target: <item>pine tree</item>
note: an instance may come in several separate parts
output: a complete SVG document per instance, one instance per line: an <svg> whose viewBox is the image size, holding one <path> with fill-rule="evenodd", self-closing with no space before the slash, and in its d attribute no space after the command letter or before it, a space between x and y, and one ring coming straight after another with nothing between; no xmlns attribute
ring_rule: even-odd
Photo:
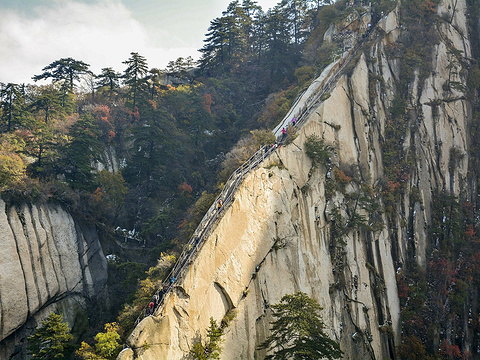
<svg viewBox="0 0 480 360"><path fill-rule="evenodd" d="M220 326L218 326L215 320L211 316L210 321L210 325L207 331L207 337L208 339L205 345L203 345L200 340L194 344L189 354L196 360L218 359L220 355L221 350L220 345L222 335L223 337L223 332Z"/></svg>
<svg viewBox="0 0 480 360"><path fill-rule="evenodd" d="M28 352L32 355L32 359L50 360L53 359L65 359L69 353L71 346L71 342L73 338L67 323L63 321L63 316L52 312L42 323L42 326L37 329L32 335L28 337Z"/></svg>
<svg viewBox="0 0 480 360"><path fill-rule="evenodd" d="M92 186L94 178L94 169L91 165L99 159L101 151L103 150L102 145L98 138L99 134L99 130L94 118L91 114L83 114L77 122L73 124L69 130L72 141L63 149L64 157L64 163L65 177L72 187L79 189L88 189Z"/></svg>
<svg viewBox="0 0 480 360"><path fill-rule="evenodd" d="M11 83L6 84L0 83L0 103L2 111L2 119L6 125L6 131L10 132L13 119L14 119L14 113L15 105L14 107L15 100L18 96L18 85Z"/></svg>
<svg viewBox="0 0 480 360"><path fill-rule="evenodd" d="M264 19L265 27L265 54L263 57L263 65L269 70L271 79L273 83L281 83L288 79L288 75L293 76L293 71L300 58L300 52L298 48L292 44L292 39L290 31L291 23L284 8L278 5L275 8L268 11Z"/></svg>
<svg viewBox="0 0 480 360"><path fill-rule="evenodd" d="M98 88L103 87L108 87L109 91L111 92L119 86L119 79L121 75L114 70L113 68L109 67L105 68L100 69L102 70L101 74L97 75L97 82L96 84Z"/></svg>
<svg viewBox="0 0 480 360"><path fill-rule="evenodd" d="M308 38L309 32L309 25L311 21L309 17L310 9L312 1L310 0L282 0L279 6L282 10L284 17L288 20L291 37L293 38L293 43L297 45L303 43Z"/></svg>
<svg viewBox="0 0 480 360"><path fill-rule="evenodd" d="M200 63L202 69L207 70L219 69L227 72L247 61L247 60L256 49L256 32L255 19L262 10L254 1L248 0L244 0L241 5L239 0L235 0L228 5L227 10L222 13L222 17L217 18L211 21L204 47L199 51L203 53Z"/></svg>
<svg viewBox="0 0 480 360"><path fill-rule="evenodd" d="M224 65L227 58L227 40L225 19L221 18L216 18L211 21L208 29L207 38L204 40L205 44L199 51L203 54L199 64L203 71L210 70Z"/></svg>
<svg viewBox="0 0 480 360"><path fill-rule="evenodd" d="M319 314L322 309L317 302L304 293L300 291L292 295L287 295L283 296L280 303L272 305L272 315L276 320L272 322L271 335L260 345L259 349L266 349L274 354L268 355L265 359L279 360L288 359L301 359L310 360L327 358L328 359L336 359L341 357L343 353L340 349L339 344L335 341L329 338L324 332L324 324Z"/></svg>
<svg viewBox="0 0 480 360"><path fill-rule="evenodd" d="M136 105L139 91L146 75L148 71L148 68L146 58L142 56L135 52L132 52L130 58L122 63L127 65L127 67L124 71L124 76L123 74L125 84L130 87L130 92L132 99L132 105L134 109Z"/></svg>
<svg viewBox="0 0 480 360"><path fill-rule="evenodd" d="M36 89L36 93L31 103L31 107L34 112L43 112L44 120L45 124L48 124L52 116L58 115L65 114L65 112L61 105L62 101L62 95L58 89L53 85L49 85L45 86L41 86Z"/></svg>
<svg viewBox="0 0 480 360"><path fill-rule="evenodd" d="M76 60L72 58L62 58L53 62L42 69L43 73L32 77L33 80L36 81L44 79L52 78L54 82L63 81L69 91L73 92L74 85L74 81L80 79L79 75L82 74L87 73L90 65L82 61Z"/></svg>

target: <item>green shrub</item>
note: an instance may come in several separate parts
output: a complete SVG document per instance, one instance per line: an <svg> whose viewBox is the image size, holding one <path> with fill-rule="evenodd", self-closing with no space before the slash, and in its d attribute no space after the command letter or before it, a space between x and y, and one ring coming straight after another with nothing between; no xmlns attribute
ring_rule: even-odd
<svg viewBox="0 0 480 360"><path fill-rule="evenodd" d="M323 140L317 135L313 134L308 137L305 143L305 151L307 155L312 161L314 165L322 164L326 166L330 163L330 152L326 148Z"/></svg>

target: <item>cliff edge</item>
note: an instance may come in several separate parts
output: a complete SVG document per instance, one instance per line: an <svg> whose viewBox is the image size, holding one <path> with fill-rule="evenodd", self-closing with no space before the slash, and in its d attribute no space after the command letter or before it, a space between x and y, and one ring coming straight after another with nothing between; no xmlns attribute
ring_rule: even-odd
<svg viewBox="0 0 480 360"><path fill-rule="evenodd" d="M20 352L25 343L19 340L26 336L52 311L63 313L65 319L73 326L78 309L85 309L86 300L102 294L107 280L107 264L95 229L91 227L74 220L71 215L58 205L44 204L13 206L7 207L4 201L0 200L0 246L2 253L0 260L0 358L6 359Z"/></svg>
<svg viewBox="0 0 480 360"><path fill-rule="evenodd" d="M460 70L463 61L471 57L466 16L467 6L464 0L443 0L436 10L440 20L435 28L440 40L431 46L431 60L427 59L429 70L424 73L413 66L407 97L403 97L401 86L407 60L397 55L397 39L407 31L400 22L400 8L396 9L380 19L369 36L348 59L349 64L318 80L328 84L328 77L336 79L326 91L314 81L316 95L323 91L322 97L296 104L289 115L301 118L301 125L293 142L276 150L256 169L251 171L235 193L235 199L204 243L196 257L165 299L164 305L156 313L140 322L128 340L129 347L119 355L119 359L184 359L196 341L203 337L211 316L219 322L228 314L233 317L225 331L221 359L262 359L266 353L256 348L268 337L271 318L269 305L278 302L283 295L300 290L317 300L323 308L322 314L328 335L340 342L345 359L393 359L400 340L400 303L397 277L408 261L425 268L429 254L427 235L432 219L432 204L440 193L472 199L474 191L468 184L469 125L472 110L463 87L450 85L466 83L466 73ZM305 144L312 134L324 141L331 160L323 164L314 163L305 153ZM459 54L458 71L452 71L453 54ZM403 104L395 115L399 101Z"/></svg>

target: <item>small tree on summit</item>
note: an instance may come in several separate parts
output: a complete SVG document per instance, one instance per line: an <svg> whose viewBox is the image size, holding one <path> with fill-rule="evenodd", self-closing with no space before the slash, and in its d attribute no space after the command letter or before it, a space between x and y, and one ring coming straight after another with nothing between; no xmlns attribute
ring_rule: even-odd
<svg viewBox="0 0 480 360"><path fill-rule="evenodd" d="M117 73L113 68L109 67L105 68L102 68L101 73L102 74L97 75L97 84L96 82L97 87L107 87L109 90L111 92L119 86L119 79L121 76L121 74Z"/></svg>
<svg viewBox="0 0 480 360"><path fill-rule="evenodd" d="M276 320L272 322L271 335L260 345L259 349L265 349L274 353L265 357L265 359L279 360L288 359L301 359L310 360L327 358L328 359L337 359L341 357L343 353L340 349L338 342L331 339L325 334L323 330L325 326L319 314L322 309L316 301L308 296L300 291L292 295L287 295L283 296L280 303L272 305L272 315Z"/></svg>
<svg viewBox="0 0 480 360"><path fill-rule="evenodd" d="M66 85L70 92L73 92L74 85L74 81L80 80L79 74L89 73L88 69L90 65L82 61L76 60L72 58L62 58L53 62L42 69L43 73L32 77L34 81L51 78L55 81L64 81Z"/></svg>

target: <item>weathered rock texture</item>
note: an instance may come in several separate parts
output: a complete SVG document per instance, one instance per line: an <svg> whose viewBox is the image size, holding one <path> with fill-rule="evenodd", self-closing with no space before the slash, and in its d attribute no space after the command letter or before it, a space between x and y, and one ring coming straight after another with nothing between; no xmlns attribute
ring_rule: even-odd
<svg viewBox="0 0 480 360"><path fill-rule="evenodd" d="M446 66L450 63L448 47L459 48L467 59L470 55L466 24L466 6L463 0L444 0L438 12L449 12L456 5L452 23L444 22L440 25L441 41L434 49L432 70L425 80L416 79L412 84L405 115L406 126L396 142L415 159L411 176L404 179L406 190L388 216L384 196L384 145L392 104L397 94L402 60L386 54L401 33L398 9L379 21L371 38L357 53L357 58L343 73L325 101L320 102L309 115L293 143L280 148L264 162L263 166L249 174L235 195L235 200L204 244L195 260L166 299L166 305L156 315L143 319L127 341L131 348L122 352L120 359L184 359L195 342L204 337L211 316L219 322L230 310L237 313L226 330L221 359L261 359L266 353L256 348L268 335L271 318L269 304L277 303L283 295L300 290L315 298L324 309L322 315L329 335L340 342L345 359L395 359L394 349L400 338L400 306L397 288L396 272L402 267L408 255L407 250L414 252L413 258L421 267L426 263L427 230L432 214L432 197L444 191L455 196L466 190L469 142L467 126L470 118L470 107L462 91L453 89L446 92L442 86L450 77ZM335 151L331 165L314 165L305 153L305 142L312 133L318 136ZM457 71L455 81L465 83L466 79Z"/></svg>
<svg viewBox="0 0 480 360"><path fill-rule="evenodd" d="M107 266L96 231L88 226L75 222L71 216L58 205L27 205L7 207L4 201L0 200L0 247L2 254L0 258L0 358L7 359L12 353L13 348L23 336L52 311L61 311L72 326L75 311L85 306L85 300L101 293L106 283L107 275Z"/></svg>

